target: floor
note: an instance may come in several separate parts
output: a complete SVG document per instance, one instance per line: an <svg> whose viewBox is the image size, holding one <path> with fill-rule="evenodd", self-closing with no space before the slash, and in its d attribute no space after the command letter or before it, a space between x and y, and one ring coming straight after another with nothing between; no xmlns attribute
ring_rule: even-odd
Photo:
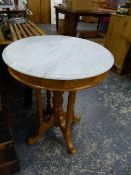
<svg viewBox="0 0 131 175"><path fill-rule="evenodd" d="M77 33L78 37L80 32L89 31L95 31L97 28L97 24L96 23L92 23L88 24L84 22L79 22L77 28L78 33L77 31ZM55 24L49 25L51 24L45 24L47 25L43 24L38 24L38 26L44 29L45 33L49 34L50 35L56 34L56 28ZM104 40L104 38L90 38L90 40L101 42L105 41Z"/></svg>
<svg viewBox="0 0 131 175"><path fill-rule="evenodd" d="M111 73L110 73L106 80L100 84L94 87L77 92L77 98L75 110L75 113L81 115L81 120L79 124L72 126L72 132L73 142L77 150L77 154L74 156L70 155L66 149L63 137L58 127L49 130L37 144L33 145L27 145L25 142L27 137L33 133L35 128L36 112L36 105L35 96L33 99L33 105L32 110L25 110L23 106L23 96L16 97L13 103L13 113L16 138L16 144L20 161L21 171L15 175L131 175L131 76L117 76ZM48 34L55 34L55 26L41 25ZM64 97L65 101L64 108L66 108L66 104L68 93L66 93ZM45 91L43 91L43 96L45 99Z"/></svg>
<svg viewBox="0 0 131 175"><path fill-rule="evenodd" d="M92 23L88 24L84 22L79 22L77 28L77 32L78 30L77 35L79 37L81 32L82 35L84 33L82 32L89 31L96 31L97 27L97 24L96 23ZM45 24L47 25L43 24L38 24L39 27L43 28L43 29L45 32L46 33L49 35L56 35L56 28L55 24L49 25L51 24ZM102 46L104 43L105 37L100 37L98 38L87 38L90 40L101 44ZM105 34L103 33L99 34L102 36L105 36Z"/></svg>
<svg viewBox="0 0 131 175"><path fill-rule="evenodd" d="M97 24L95 23L90 23L88 26L88 24L83 22L79 22L77 28L78 31L83 31L87 30L91 31L96 29L97 28ZM37 25L44 29L44 31L48 34L56 34L56 25L55 24L49 25L51 24L39 24Z"/></svg>

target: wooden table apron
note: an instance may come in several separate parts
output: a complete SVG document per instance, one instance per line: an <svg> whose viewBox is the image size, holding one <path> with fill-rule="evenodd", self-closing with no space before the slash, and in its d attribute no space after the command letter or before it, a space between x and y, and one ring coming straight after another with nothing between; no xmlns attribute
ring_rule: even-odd
<svg viewBox="0 0 131 175"><path fill-rule="evenodd" d="M66 143L67 147L71 154L75 154L76 150L72 143L71 137L70 124L73 122L79 122L80 118L79 116L75 116L74 113L74 107L76 95L76 91L81 89L88 88L95 85L99 83L105 79L107 75L107 72L97 76L90 78L75 80L55 80L39 78L27 75L20 73L9 67L8 69L10 74L16 79L21 82L25 84L34 88L35 88L37 103L38 117L38 121L39 125L36 132L34 136L28 139L28 143L31 144L36 143L43 135L45 131L54 126L59 126L64 136ZM41 89L46 89L47 91L47 109L43 112L42 102ZM69 91L67 110L68 111L64 112L63 107L63 95L64 91ZM48 119L46 119L45 114L49 114L49 115ZM53 106L52 108L52 104L53 102Z"/></svg>

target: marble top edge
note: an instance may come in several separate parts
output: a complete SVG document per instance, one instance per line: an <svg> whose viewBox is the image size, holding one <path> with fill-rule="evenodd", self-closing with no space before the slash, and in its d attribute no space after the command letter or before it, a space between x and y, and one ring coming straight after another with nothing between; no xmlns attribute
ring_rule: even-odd
<svg viewBox="0 0 131 175"><path fill-rule="evenodd" d="M54 35L50 35L48 36L38 36L26 38L17 41L11 44L5 48L2 55L3 59L8 66L17 71L24 74L35 77L47 79L60 80L73 80L89 78L97 76L106 72L111 68L114 62L113 55L104 47L94 42L87 40L79 38L66 36ZM25 53L21 53L21 48L24 49ZM36 46L43 47L38 49ZM28 48L24 47L26 43ZM100 56L97 61L97 55ZM45 43L46 40L46 45L40 45ZM94 46L97 50L95 52ZM89 52L87 50L89 46ZM58 51L60 47L61 51ZM30 48L32 49L30 52ZM71 45L71 50L70 48Z"/></svg>

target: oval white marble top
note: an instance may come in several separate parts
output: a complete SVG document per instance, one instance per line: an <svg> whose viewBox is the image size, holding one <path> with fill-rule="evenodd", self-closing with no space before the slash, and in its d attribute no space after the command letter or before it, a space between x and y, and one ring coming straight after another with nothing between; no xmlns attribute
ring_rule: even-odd
<svg viewBox="0 0 131 175"><path fill-rule="evenodd" d="M19 40L11 44L5 48L2 55L4 60L7 65L17 71L31 76L43 78L47 79L62 80L66 80L81 79L93 77L101 74L107 71L112 67L114 60L112 55L107 49L100 45L96 43L87 40L74 37L63 36L55 35L49 35L47 36L39 36L31 37Z"/></svg>

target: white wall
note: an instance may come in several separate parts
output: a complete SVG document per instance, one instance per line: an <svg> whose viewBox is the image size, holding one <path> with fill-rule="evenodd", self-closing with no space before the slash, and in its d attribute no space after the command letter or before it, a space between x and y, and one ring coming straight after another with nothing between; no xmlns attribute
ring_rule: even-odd
<svg viewBox="0 0 131 175"><path fill-rule="evenodd" d="M26 9L27 1L28 0L18 0L18 8L22 9Z"/></svg>
<svg viewBox="0 0 131 175"><path fill-rule="evenodd" d="M54 24L56 23L56 18L54 6L58 4L61 4L62 2L62 0L51 0L51 23ZM63 19L64 17L64 15L60 14L59 13L59 18Z"/></svg>

